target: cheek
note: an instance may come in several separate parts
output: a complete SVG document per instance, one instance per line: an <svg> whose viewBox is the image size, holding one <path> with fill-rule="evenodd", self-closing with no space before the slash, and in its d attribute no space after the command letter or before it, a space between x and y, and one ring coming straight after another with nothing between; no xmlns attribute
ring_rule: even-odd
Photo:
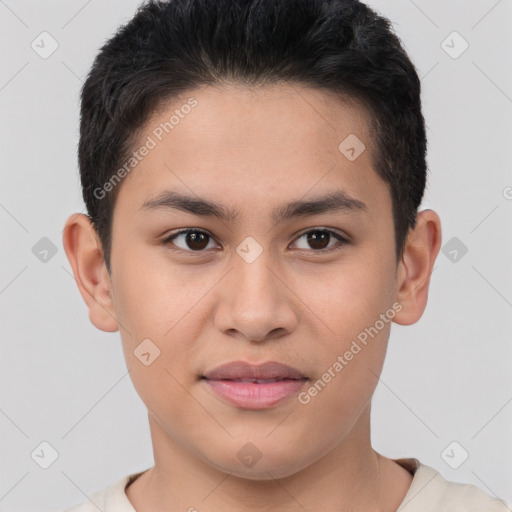
<svg viewBox="0 0 512 512"><path fill-rule="evenodd" d="M138 254L134 252L115 262L116 274L114 279L116 312L119 323L125 327L120 329L125 357L136 387L140 386L142 391L147 388L158 398L158 389L179 393L181 389L172 376L184 384L197 378L191 365L196 360L198 347L196 342L208 320L208 301L200 300L209 286L203 279L191 279L185 272L180 272L160 259L148 263L144 260L143 251ZM153 361L147 368L137 356L147 352L151 354L142 359Z"/></svg>
<svg viewBox="0 0 512 512"><path fill-rule="evenodd" d="M354 320L347 317L347 322L342 324L342 319L338 324L340 335L323 343L321 361L318 367L319 373L315 376L299 398L304 410L320 428L330 425L333 431L338 432L339 428L346 429L355 421L371 399L384 363L390 329L391 321L386 322L379 320L377 326L373 321L371 325L363 327L353 324L349 326L348 322Z"/></svg>
<svg viewBox="0 0 512 512"><path fill-rule="evenodd" d="M199 281L191 283L183 274L170 264L165 264L165 258L151 258L152 254L146 250L133 251L114 263L116 270L115 283L115 303L119 321L126 325L127 329L138 338L143 337L153 337L160 342L169 338L179 323L193 308L201 285ZM151 252L160 252L153 249Z"/></svg>
<svg viewBox="0 0 512 512"><path fill-rule="evenodd" d="M189 402L183 387L191 385L196 377L190 365L196 356L194 341L199 336L195 329L202 321L190 321L202 314L201 303L194 307L197 302L198 287L187 286L182 277L161 266L145 264L141 258L127 256L123 261L117 264L116 311L119 321L125 328L120 330L125 359L134 387L149 411L158 411L158 416L171 417L193 407Z"/></svg>
<svg viewBox="0 0 512 512"><path fill-rule="evenodd" d="M304 276L297 280L295 288L311 311L324 324L326 336L330 339L343 344L349 339L353 339L365 328L371 326L379 319L379 315L384 313L391 307L393 300L393 282L390 278L391 271L388 264L377 258L360 257L354 253L353 257L330 267L322 275L318 274L305 279Z"/></svg>
<svg viewBox="0 0 512 512"><path fill-rule="evenodd" d="M368 257L355 259L332 270L329 279L318 279L322 283L328 282L328 286L309 287L308 306L322 322L316 324L324 325L321 343L317 342L321 374L315 376L320 381L310 396L313 403L315 392L320 399L338 405L342 408L318 408L319 414L338 416L340 410L347 411L370 398L383 365L393 318L395 314L393 307L393 281L390 277L394 272L389 263L378 258L376 250L375 255L367 253Z"/></svg>

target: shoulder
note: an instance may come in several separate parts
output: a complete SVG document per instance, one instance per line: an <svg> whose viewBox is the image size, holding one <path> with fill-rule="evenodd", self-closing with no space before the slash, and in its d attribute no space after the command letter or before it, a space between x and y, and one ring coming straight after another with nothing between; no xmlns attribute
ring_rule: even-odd
<svg viewBox="0 0 512 512"><path fill-rule="evenodd" d="M103 512L136 512L134 508L126 496L125 489L128 483L140 476L144 471L124 476L105 489L99 490L93 493L90 497L87 502L76 505L66 509L60 512L98 512L99 509Z"/></svg>
<svg viewBox="0 0 512 512"><path fill-rule="evenodd" d="M503 500L491 496L473 484L465 484L448 481L436 470L421 463L416 459L394 459L397 463L414 473L413 480L411 486L397 512L425 512L433 510L437 512L483 512L512 512L512 505Z"/></svg>
<svg viewBox="0 0 512 512"><path fill-rule="evenodd" d="M99 490L94 493L90 496L88 501L71 507L64 510L61 512L97 512L99 508L99 510L106 511L105 504L106 496L110 489L111 488Z"/></svg>

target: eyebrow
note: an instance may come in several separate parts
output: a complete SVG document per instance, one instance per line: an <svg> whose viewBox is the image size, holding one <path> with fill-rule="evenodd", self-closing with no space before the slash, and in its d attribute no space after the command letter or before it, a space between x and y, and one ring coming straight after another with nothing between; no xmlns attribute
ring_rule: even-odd
<svg viewBox="0 0 512 512"><path fill-rule="evenodd" d="M277 207L272 211L271 218L275 223L294 218L337 212L348 213L360 213L367 212L367 205L361 201L351 196L343 190L339 190L308 200L296 200ZM213 217L230 222L235 221L240 211L230 209L224 205L200 197L185 195L177 192L166 190L155 197L146 200L139 209L144 210L167 209L184 211L198 216Z"/></svg>

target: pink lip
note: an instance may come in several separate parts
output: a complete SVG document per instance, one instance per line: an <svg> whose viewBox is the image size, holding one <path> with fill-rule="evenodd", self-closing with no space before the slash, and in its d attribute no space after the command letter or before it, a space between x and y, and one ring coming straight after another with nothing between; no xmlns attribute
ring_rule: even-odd
<svg viewBox="0 0 512 512"><path fill-rule="evenodd" d="M287 398L297 393L302 387L307 379L295 380L283 380L275 382L263 384L238 382L227 380L210 380L206 379L205 382L212 391L232 404L244 409L262 409L270 407Z"/></svg>
<svg viewBox="0 0 512 512"><path fill-rule="evenodd" d="M218 367L202 376L209 389L229 403L245 409L262 409L270 407L295 394L302 388L308 379L298 370L289 366L273 361L255 366L243 361L235 361ZM256 382L256 380L269 380L270 378L275 382ZM255 379L255 382L241 382L240 379L247 380Z"/></svg>

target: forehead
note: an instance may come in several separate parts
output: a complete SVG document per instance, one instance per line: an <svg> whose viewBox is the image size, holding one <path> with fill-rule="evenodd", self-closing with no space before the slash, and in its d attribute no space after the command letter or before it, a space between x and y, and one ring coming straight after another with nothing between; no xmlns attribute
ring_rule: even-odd
<svg viewBox="0 0 512 512"><path fill-rule="evenodd" d="M250 205L254 211L283 197L297 198L341 188L351 195L367 203L385 201L381 194L387 194L387 186L374 171L373 158L375 152L374 143L370 136L367 111L361 104L349 98L343 101L332 93L296 85L280 84L268 86L250 87L231 84L218 84L192 90L160 105L142 129L134 150L151 147L124 178L118 200L124 198L139 206L165 189L173 189L223 202L236 209Z"/></svg>
<svg viewBox="0 0 512 512"><path fill-rule="evenodd" d="M258 151L275 153L299 149L299 144L306 144L306 151L314 148L328 156L336 153L333 142L344 140L350 134L357 134L365 143L367 147L373 144L369 132L369 113L360 101L352 97L336 95L331 91L308 88L302 85L281 83L270 85L249 87L230 83L222 83L198 88L162 104L146 124L142 135L152 134L161 143L172 145L172 139L183 139L200 141L205 149L212 146L217 149L243 146L247 149L258 146ZM188 107L193 101L194 107Z"/></svg>

